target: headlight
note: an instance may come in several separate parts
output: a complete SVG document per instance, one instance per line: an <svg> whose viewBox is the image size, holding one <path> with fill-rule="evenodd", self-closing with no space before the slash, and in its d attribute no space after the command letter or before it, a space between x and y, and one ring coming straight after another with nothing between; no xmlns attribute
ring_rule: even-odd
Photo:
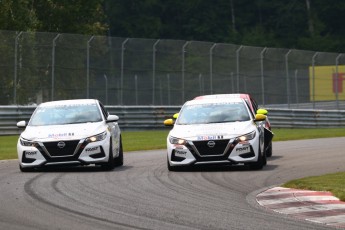
<svg viewBox="0 0 345 230"><path fill-rule="evenodd" d="M89 142L94 142L101 141L105 139L107 135L107 134L106 130L105 132L98 134L97 135L86 138L86 142L91 143Z"/></svg>
<svg viewBox="0 0 345 230"><path fill-rule="evenodd" d="M256 137L256 133L254 130L253 132L240 136L237 138L241 141L246 141L254 139L255 135Z"/></svg>
<svg viewBox="0 0 345 230"><path fill-rule="evenodd" d="M38 144L36 142L27 140L22 138L20 138L20 142L22 146L30 146L34 147Z"/></svg>
<svg viewBox="0 0 345 230"><path fill-rule="evenodd" d="M188 142L187 141L183 139L177 138L171 136L169 139L169 141L171 144L175 144L184 145Z"/></svg>

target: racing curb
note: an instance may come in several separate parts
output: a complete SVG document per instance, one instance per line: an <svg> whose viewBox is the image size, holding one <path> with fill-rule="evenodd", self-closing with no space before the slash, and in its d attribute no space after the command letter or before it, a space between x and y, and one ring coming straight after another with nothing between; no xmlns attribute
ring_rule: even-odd
<svg viewBox="0 0 345 230"><path fill-rule="evenodd" d="M345 202L341 201L330 192L322 191L323 192L297 189L293 189L281 187L273 187L261 192L256 195L256 202L261 206L277 213L308 221L338 228L345 229Z"/></svg>

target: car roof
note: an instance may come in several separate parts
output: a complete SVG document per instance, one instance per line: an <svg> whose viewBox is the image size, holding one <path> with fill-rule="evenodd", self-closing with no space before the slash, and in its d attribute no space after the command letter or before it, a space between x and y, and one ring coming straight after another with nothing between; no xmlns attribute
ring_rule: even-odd
<svg viewBox="0 0 345 230"><path fill-rule="evenodd" d="M94 99L74 99L70 100L62 100L46 102L40 104L39 106L48 106L65 105L77 105L92 104L96 104L98 100Z"/></svg>
<svg viewBox="0 0 345 230"><path fill-rule="evenodd" d="M212 97L208 98L198 99L191 100L186 102L185 104L188 105L210 104L221 103L230 103L228 102L239 103L244 102L242 98L238 97Z"/></svg>
<svg viewBox="0 0 345 230"><path fill-rule="evenodd" d="M228 98L238 98L249 99L251 95L242 93L238 93L236 94L220 94L204 95L198 96L194 98L194 100L211 99Z"/></svg>

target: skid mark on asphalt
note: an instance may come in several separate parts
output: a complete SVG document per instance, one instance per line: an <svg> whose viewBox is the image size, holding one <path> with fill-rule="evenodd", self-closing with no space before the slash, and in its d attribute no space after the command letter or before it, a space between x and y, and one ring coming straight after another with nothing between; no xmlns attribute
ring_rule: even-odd
<svg viewBox="0 0 345 230"><path fill-rule="evenodd" d="M274 187L263 192L257 195L256 200L261 206L279 213L295 217L295 218L302 219L309 221L339 228L345 228L345 202L340 201L339 199L335 197L329 192L324 192L294 189L279 187Z"/></svg>

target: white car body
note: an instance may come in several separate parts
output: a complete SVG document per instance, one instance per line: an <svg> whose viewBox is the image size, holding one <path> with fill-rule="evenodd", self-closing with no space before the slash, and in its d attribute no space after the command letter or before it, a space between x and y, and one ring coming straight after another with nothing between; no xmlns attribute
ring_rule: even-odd
<svg viewBox="0 0 345 230"><path fill-rule="evenodd" d="M172 170L178 169L179 166L186 166L206 164L234 164L243 163L252 166L256 169L261 169L266 163L266 157L264 151L264 130L262 119L259 121L255 120L255 116L250 110L244 99L238 98L217 98L215 99L207 99L187 101L182 108L172 130L168 133L167 142L168 168ZM226 110L228 106L242 109L242 113L246 115L242 120L215 121L209 122L212 116L219 115L217 110L221 111ZM193 108L189 110L185 108L192 108L193 106L201 108L194 110L198 112L196 120L200 120L194 124L189 122L184 123L182 120L186 117L186 113L193 113ZM204 121L199 116L205 116ZM201 114L203 110L206 114ZM247 140L243 137L247 135Z"/></svg>
<svg viewBox="0 0 345 230"><path fill-rule="evenodd" d="M90 99L82 99L78 100L68 100L48 102L40 104L34 112L28 124L24 121L17 122L17 127L26 129L21 134L18 140L17 147L17 152L21 171L27 171L44 166L57 165L80 165L99 164L106 169L111 169L117 165L123 165L123 157L121 136L121 132L117 122L119 118L115 115L109 115L105 108L98 100Z"/></svg>

